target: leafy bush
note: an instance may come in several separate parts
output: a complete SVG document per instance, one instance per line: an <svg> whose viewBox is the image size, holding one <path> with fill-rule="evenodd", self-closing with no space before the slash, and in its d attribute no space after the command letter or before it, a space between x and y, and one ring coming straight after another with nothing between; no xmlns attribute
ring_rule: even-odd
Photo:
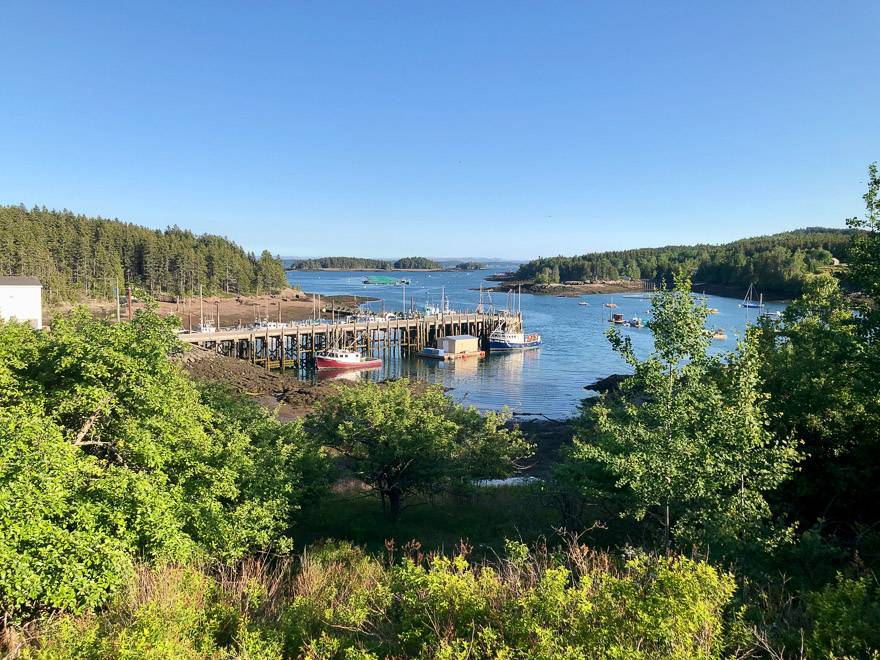
<svg viewBox="0 0 880 660"><path fill-rule="evenodd" d="M880 650L880 595L875 581L867 577L853 579L838 575L836 581L820 591L806 594L806 616L810 630L807 644L813 657L869 657Z"/></svg>
<svg viewBox="0 0 880 660"><path fill-rule="evenodd" d="M702 562L682 558L638 556L622 564L573 544L567 552L524 554L520 545L511 544L512 558L474 565L467 560L467 548L451 556L421 556L413 545L402 560L388 565L343 542L308 549L295 564L246 561L219 574L185 567L139 568L111 607L99 614L66 615L45 624L22 654L33 658L236 657L376 658L380 657L711 658L720 655L725 638L721 615L733 592L733 579Z"/></svg>
<svg viewBox="0 0 880 660"><path fill-rule="evenodd" d="M128 323L109 325L80 313L54 322L52 333L41 333L17 324L0 324L0 607L7 616L48 609L92 608L105 601L126 578L134 555L153 560L183 561L203 553L231 560L253 550L290 548L289 528L298 505L321 488L323 459L298 424L283 425L255 405L214 389L199 390L168 357L180 349L171 323L147 311Z"/></svg>

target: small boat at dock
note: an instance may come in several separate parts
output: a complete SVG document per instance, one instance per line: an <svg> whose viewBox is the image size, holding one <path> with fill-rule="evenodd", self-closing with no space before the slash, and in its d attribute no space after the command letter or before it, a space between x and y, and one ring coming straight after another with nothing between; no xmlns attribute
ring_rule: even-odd
<svg viewBox="0 0 880 660"><path fill-rule="evenodd" d="M330 349L316 355L316 365L319 370L332 369L345 369L374 368L382 366L382 360L378 358L373 358L365 357L354 351L350 351L341 349Z"/></svg>
<svg viewBox="0 0 880 660"><path fill-rule="evenodd" d="M519 292L519 301L512 315L503 320L489 335L489 346L490 352L498 352L519 351L537 348L541 347L542 337L537 333L525 333L522 326L521 307L521 286Z"/></svg>

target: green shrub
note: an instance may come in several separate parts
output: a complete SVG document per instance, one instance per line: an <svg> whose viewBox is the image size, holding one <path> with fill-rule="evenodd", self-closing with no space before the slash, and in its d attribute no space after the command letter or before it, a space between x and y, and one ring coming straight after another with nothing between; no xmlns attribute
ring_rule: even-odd
<svg viewBox="0 0 880 660"><path fill-rule="evenodd" d="M721 613L731 598L732 579L702 562L680 558L639 556L621 566L609 557L574 546L567 552L523 556L517 547L512 558L477 564L468 562L466 548L451 556L421 556L413 545L405 558L388 565L347 543L335 543L310 548L295 562L250 560L222 569L199 569L193 566L139 567L108 608L96 614L64 615L45 622L22 655L29 658L243 657L248 658L306 657L321 658L435 657L444 658L504 657L509 658L718 658L725 644Z"/></svg>
<svg viewBox="0 0 880 660"><path fill-rule="evenodd" d="M836 581L820 591L806 594L806 616L809 628L808 645L813 657L869 657L874 653L880 652L880 597L875 579L865 577L853 579L838 575Z"/></svg>
<svg viewBox="0 0 880 660"><path fill-rule="evenodd" d="M319 493L325 483L326 461L298 424L282 424L261 408L214 388L198 389L169 357L181 349L172 323L149 311L138 313L132 322L112 325L91 319L84 311L53 321L52 333L37 332L21 324L0 323L0 614L20 619L47 610L78 610L100 606L125 582L134 557L160 562L183 562L202 555L232 560L256 550L290 550L289 529L300 506Z"/></svg>

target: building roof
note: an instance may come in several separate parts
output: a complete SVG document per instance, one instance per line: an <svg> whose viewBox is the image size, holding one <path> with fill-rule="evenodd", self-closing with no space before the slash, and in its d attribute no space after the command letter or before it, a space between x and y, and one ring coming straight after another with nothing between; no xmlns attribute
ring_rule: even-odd
<svg viewBox="0 0 880 660"><path fill-rule="evenodd" d="M442 338L443 339L459 340L472 339L478 339L477 337L470 335L450 335Z"/></svg>
<svg viewBox="0 0 880 660"><path fill-rule="evenodd" d="M0 286L41 286L40 280L36 277L24 276L0 276Z"/></svg>

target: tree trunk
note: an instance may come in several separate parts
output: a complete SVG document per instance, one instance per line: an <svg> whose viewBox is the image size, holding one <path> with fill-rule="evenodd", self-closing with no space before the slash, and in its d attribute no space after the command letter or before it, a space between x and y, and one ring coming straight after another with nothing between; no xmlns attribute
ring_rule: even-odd
<svg viewBox="0 0 880 660"><path fill-rule="evenodd" d="M393 486L388 492L391 519L396 522L399 519L401 510L402 494L399 488Z"/></svg>

